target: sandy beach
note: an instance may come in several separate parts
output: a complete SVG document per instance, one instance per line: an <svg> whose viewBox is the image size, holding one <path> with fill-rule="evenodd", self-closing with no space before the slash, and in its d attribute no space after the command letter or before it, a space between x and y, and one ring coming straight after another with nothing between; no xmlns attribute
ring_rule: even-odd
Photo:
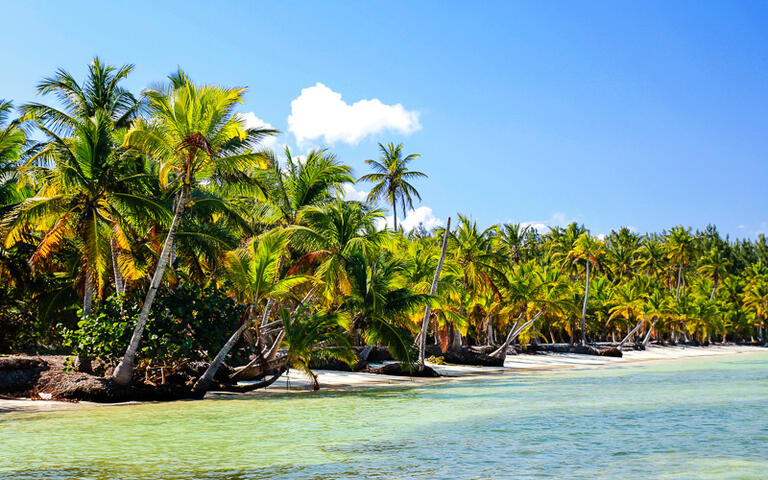
<svg viewBox="0 0 768 480"><path fill-rule="evenodd" d="M623 358L592 356L588 355L551 353L528 355L509 355L503 367L489 367L428 364L442 376L438 378L418 378L383 375L360 372L349 372L326 370L316 370L322 391L340 391L357 389L423 385L483 376L563 370L612 367L635 363L671 360L694 360L701 357L758 353L768 353L768 348L754 346L717 345L705 347L683 346L650 347L643 351L625 351ZM105 404L90 402L68 402L22 399L0 399L0 415L6 413L32 413L65 410L90 406L113 406L122 404ZM207 394L205 398L218 398L227 396L302 393L312 392L311 382L301 371L291 370L271 386L245 394L213 391Z"/></svg>

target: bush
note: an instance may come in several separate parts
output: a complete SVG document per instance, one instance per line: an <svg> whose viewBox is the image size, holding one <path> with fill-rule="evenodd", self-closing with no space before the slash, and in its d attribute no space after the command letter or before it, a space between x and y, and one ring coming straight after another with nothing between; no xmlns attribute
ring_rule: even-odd
<svg viewBox="0 0 768 480"><path fill-rule="evenodd" d="M173 366L187 361L206 360L215 355L238 324L244 309L221 291L214 288L201 289L195 285L178 288L175 292L160 291L153 305L139 350L140 363L145 366L150 364ZM100 371L115 366L125 351L139 317L142 300L137 295L123 299L123 311L121 315L119 296L111 296L95 304L92 315L79 321L77 330L63 329L66 344L72 349L72 353L85 358L98 359Z"/></svg>

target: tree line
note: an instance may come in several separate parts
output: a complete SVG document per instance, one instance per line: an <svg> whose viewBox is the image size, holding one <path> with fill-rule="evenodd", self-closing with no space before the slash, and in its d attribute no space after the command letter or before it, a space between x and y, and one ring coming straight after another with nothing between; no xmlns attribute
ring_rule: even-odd
<svg viewBox="0 0 768 480"><path fill-rule="evenodd" d="M458 214L453 227L404 231L396 219L421 198L412 181L427 176L411 167L420 156L403 152L403 145L380 144L380 158L366 160L373 172L359 178L328 149L311 150L304 158L263 148L259 144L276 130L247 127L238 110L246 89L196 83L179 69L162 84L135 95L121 85L134 66L110 66L95 58L83 83L62 69L39 83L36 90L49 102L0 103L0 351L46 351L78 354L80 369L107 368L120 385L157 366L199 358L210 364L200 381L204 387L226 359L264 370L273 363L311 371L311 363L328 356L354 363L354 346L383 345L402 361L423 363L425 343L437 343L445 350L463 346L540 342L763 342L768 303L768 246L765 238L732 241L710 226L701 232L679 226L643 236L624 227L600 239L576 223L542 232L515 222L482 228L470 216ZM370 194L365 202L344 199L344 184L369 182ZM394 229L379 228L389 207L394 217Z"/></svg>

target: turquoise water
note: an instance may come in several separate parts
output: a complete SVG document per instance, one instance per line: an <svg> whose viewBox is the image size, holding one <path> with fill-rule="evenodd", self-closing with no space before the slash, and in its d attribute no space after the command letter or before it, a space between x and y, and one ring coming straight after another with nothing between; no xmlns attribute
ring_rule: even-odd
<svg viewBox="0 0 768 480"><path fill-rule="evenodd" d="M325 393L86 408L56 412L0 415L0 479L110 479L114 478L157 479L291 479L428 478L461 479L510 478L768 478L768 353L746 355L649 363L605 369L521 374L450 382L424 387L341 393Z"/></svg>

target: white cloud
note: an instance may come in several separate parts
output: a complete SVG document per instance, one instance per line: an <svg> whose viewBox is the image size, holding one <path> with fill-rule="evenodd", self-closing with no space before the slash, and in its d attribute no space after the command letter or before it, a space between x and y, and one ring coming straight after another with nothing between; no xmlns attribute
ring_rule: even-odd
<svg viewBox="0 0 768 480"><path fill-rule="evenodd" d="M606 237L606 234L602 233L600 233L596 235L596 238L601 241L604 241Z"/></svg>
<svg viewBox="0 0 768 480"><path fill-rule="evenodd" d="M563 226L571 223L565 213L559 212L554 212L548 220L537 220L520 222L521 227L528 227L534 229L540 234L544 234L550 231L551 227L556 226Z"/></svg>
<svg viewBox="0 0 768 480"><path fill-rule="evenodd" d="M245 128L256 128L275 129L272 125L259 118L252 112L241 113L240 116ZM277 135L271 135L263 138L259 145L266 148L273 148L277 140Z"/></svg>
<svg viewBox="0 0 768 480"><path fill-rule="evenodd" d="M737 226L737 229L745 229L746 227L745 225L741 224Z"/></svg>
<svg viewBox="0 0 768 480"><path fill-rule="evenodd" d="M443 226L445 221L434 216L432 209L426 206L421 206L417 208L408 210L405 219L398 219L398 228L402 227L404 232L408 232L421 225L428 231L436 227ZM385 223L388 228L393 228L394 224L394 218L392 214L383 219L376 220L376 227L383 230Z"/></svg>
<svg viewBox="0 0 768 480"><path fill-rule="evenodd" d="M539 234L543 234L549 231L551 229L543 223L539 222L521 222L520 224L522 228L528 227L536 230Z"/></svg>
<svg viewBox="0 0 768 480"><path fill-rule="evenodd" d="M342 187L343 191L343 199L346 200L361 201L365 201L369 193L370 192L359 190L361 191L356 190L353 184L349 183L345 183Z"/></svg>
<svg viewBox="0 0 768 480"><path fill-rule="evenodd" d="M301 94L291 102L291 113L288 118L288 130L294 134L299 143L323 137L326 142L332 144L339 141L354 145L366 136L387 130L408 134L420 129L419 112L406 110L401 104L387 105L376 99L358 101L350 105L343 100L341 94L318 82L314 86L302 89Z"/></svg>

